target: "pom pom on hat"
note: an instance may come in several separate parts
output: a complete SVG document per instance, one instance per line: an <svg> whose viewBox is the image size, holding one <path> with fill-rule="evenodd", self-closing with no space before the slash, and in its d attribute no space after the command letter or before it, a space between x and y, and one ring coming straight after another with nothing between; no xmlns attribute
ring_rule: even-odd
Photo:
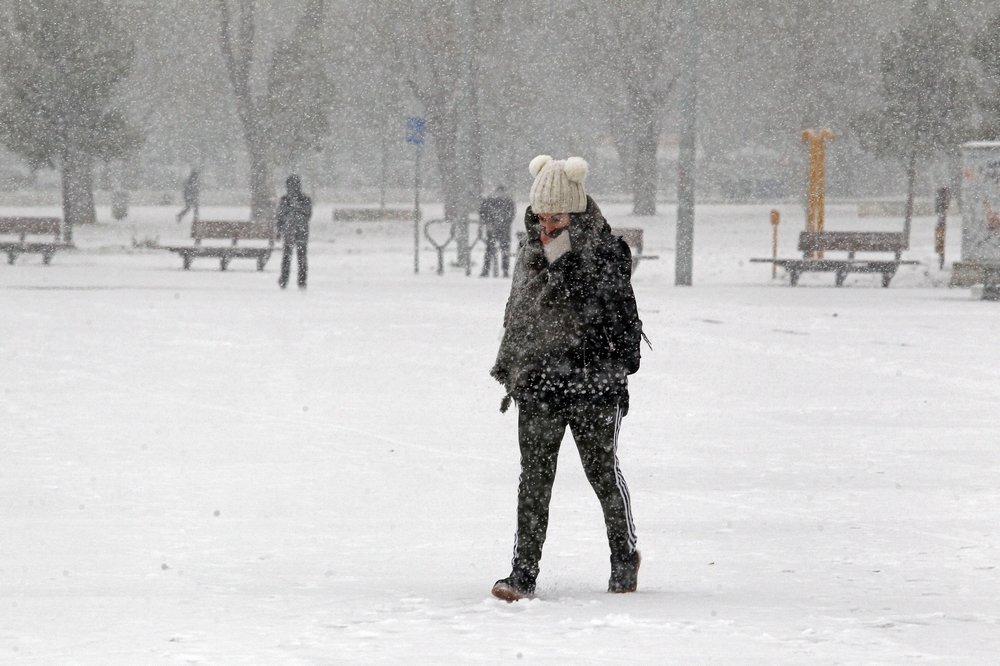
<svg viewBox="0 0 1000 666"><path fill-rule="evenodd" d="M532 159L529 165L529 171L533 177L537 177L539 172L550 162L554 159L548 155L539 155Z"/></svg>
<svg viewBox="0 0 1000 666"><path fill-rule="evenodd" d="M587 205L587 198L583 185L588 169L586 161L579 157L571 157L565 160L554 160L550 155L539 155L529 162L529 171L535 177L530 192L530 202L533 212L537 214L585 212Z"/></svg>
<svg viewBox="0 0 1000 666"><path fill-rule="evenodd" d="M579 157L569 157L565 162L564 170L568 179L573 182L582 184L588 172L588 165L586 161Z"/></svg>

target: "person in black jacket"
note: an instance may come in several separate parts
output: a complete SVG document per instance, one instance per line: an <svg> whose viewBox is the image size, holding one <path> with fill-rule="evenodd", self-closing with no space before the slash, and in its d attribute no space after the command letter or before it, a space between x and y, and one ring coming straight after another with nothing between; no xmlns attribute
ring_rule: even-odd
<svg viewBox="0 0 1000 666"><path fill-rule="evenodd" d="M611 555L610 592L635 591L640 560L627 485L617 460L619 426L629 407L627 376L639 370L642 329L631 284L631 254L626 243L614 235L596 204L582 189L588 166L580 157L557 161L546 155L533 159L529 169L535 178L525 216L527 238L518 253L504 320L504 333L492 374L508 391L500 406L505 412L512 399L518 407L518 434L521 457L516 536L511 574L494 585L492 595L510 601L533 595L548 522L548 509L559 449L567 427L572 431L588 478L602 505Z"/></svg>
<svg viewBox="0 0 1000 666"><path fill-rule="evenodd" d="M284 240L279 286L284 290L288 283L293 250L297 255L298 263L297 281L299 289L305 289L307 277L307 247L309 235L309 223L312 213L311 199L301 191L301 182L299 176L292 174L286 180L286 194L281 197L276 215L277 235Z"/></svg>
<svg viewBox="0 0 1000 666"><path fill-rule="evenodd" d="M504 278L508 278L509 268L510 242L511 226L516 213L516 206L512 198L507 194L506 189L503 185L498 185L495 191L481 202L479 210L480 221L485 225L487 233L483 267L480 277L488 277L491 271L496 278L498 272L497 257L498 249Z"/></svg>
<svg viewBox="0 0 1000 666"><path fill-rule="evenodd" d="M182 193L184 204L184 208L177 214L177 223L180 224L183 218L188 212L193 210L193 222L198 222L199 217L200 177L198 169L193 169L184 183Z"/></svg>

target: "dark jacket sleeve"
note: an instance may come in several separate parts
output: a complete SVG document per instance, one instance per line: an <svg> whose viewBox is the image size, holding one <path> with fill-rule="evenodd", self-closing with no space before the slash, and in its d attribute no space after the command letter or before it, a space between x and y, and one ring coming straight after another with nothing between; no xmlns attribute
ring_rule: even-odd
<svg viewBox="0 0 1000 666"><path fill-rule="evenodd" d="M503 200L502 217L503 224L510 225L516 216L516 205L512 198L506 198Z"/></svg>
<svg viewBox="0 0 1000 666"><path fill-rule="evenodd" d="M289 209L287 197L283 196L280 199L275 218L276 226L276 233L278 237L284 236L288 219Z"/></svg>
<svg viewBox="0 0 1000 666"><path fill-rule="evenodd" d="M303 241L308 239L310 223L313 211L312 200L307 196L302 197L301 213L300 228L299 232Z"/></svg>

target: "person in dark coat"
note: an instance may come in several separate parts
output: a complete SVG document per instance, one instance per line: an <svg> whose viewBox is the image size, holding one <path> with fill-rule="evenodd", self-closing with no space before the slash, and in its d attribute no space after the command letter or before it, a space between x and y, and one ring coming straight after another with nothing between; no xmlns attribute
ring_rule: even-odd
<svg viewBox="0 0 1000 666"><path fill-rule="evenodd" d="M531 161L530 170L535 178L525 216L526 241L518 251L504 319L504 333L492 374L507 390L500 409L505 412L512 399L517 405L521 470L518 490L517 529L511 574L494 585L492 595L510 601L533 596L539 570L559 449L567 427L572 431L587 477L601 502L611 554L610 592L634 592L640 561L628 489L617 459L619 427L630 406L627 376L639 370L642 330L631 282L631 253L626 243L614 235L594 200L586 195L582 184L588 167L580 157L557 161L543 155Z"/></svg>
<svg viewBox="0 0 1000 666"><path fill-rule="evenodd" d="M193 169L184 183L182 193L184 201L184 208L177 216L177 223L180 224L183 218L189 211L193 211L193 222L197 222L199 217L200 178L198 169Z"/></svg>
<svg viewBox="0 0 1000 666"><path fill-rule="evenodd" d="M481 202L479 213L480 220L485 225L487 233L483 269L480 277L488 277L491 271L494 277L498 275L497 252L499 248L503 277L508 278L511 226L516 213L516 207L514 201L507 193L504 185L498 185L495 191Z"/></svg>
<svg viewBox="0 0 1000 666"><path fill-rule="evenodd" d="M307 247L309 235L309 223L312 213L311 199L301 191L301 181L298 175L292 174L286 180L286 194L280 199L276 217L277 235L284 240L279 285L282 289L287 288L293 251L297 254L298 264L297 282L299 289L305 289L307 277Z"/></svg>

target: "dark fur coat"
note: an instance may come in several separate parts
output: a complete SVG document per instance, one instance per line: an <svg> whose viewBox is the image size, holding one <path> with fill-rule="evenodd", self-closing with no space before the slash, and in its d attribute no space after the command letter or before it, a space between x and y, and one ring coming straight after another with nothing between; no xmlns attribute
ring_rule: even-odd
<svg viewBox="0 0 1000 666"><path fill-rule="evenodd" d="M544 255L538 219L529 206L525 214L527 237L517 255L511 291L505 311L503 339L491 375L499 381L518 404L526 402L545 403L550 409L563 410L593 404L620 403L626 412L628 404L627 376L639 370L642 329L631 284L631 254L627 244L613 233L594 201L588 196L586 212L572 214L569 232L571 250L550 264Z"/></svg>

